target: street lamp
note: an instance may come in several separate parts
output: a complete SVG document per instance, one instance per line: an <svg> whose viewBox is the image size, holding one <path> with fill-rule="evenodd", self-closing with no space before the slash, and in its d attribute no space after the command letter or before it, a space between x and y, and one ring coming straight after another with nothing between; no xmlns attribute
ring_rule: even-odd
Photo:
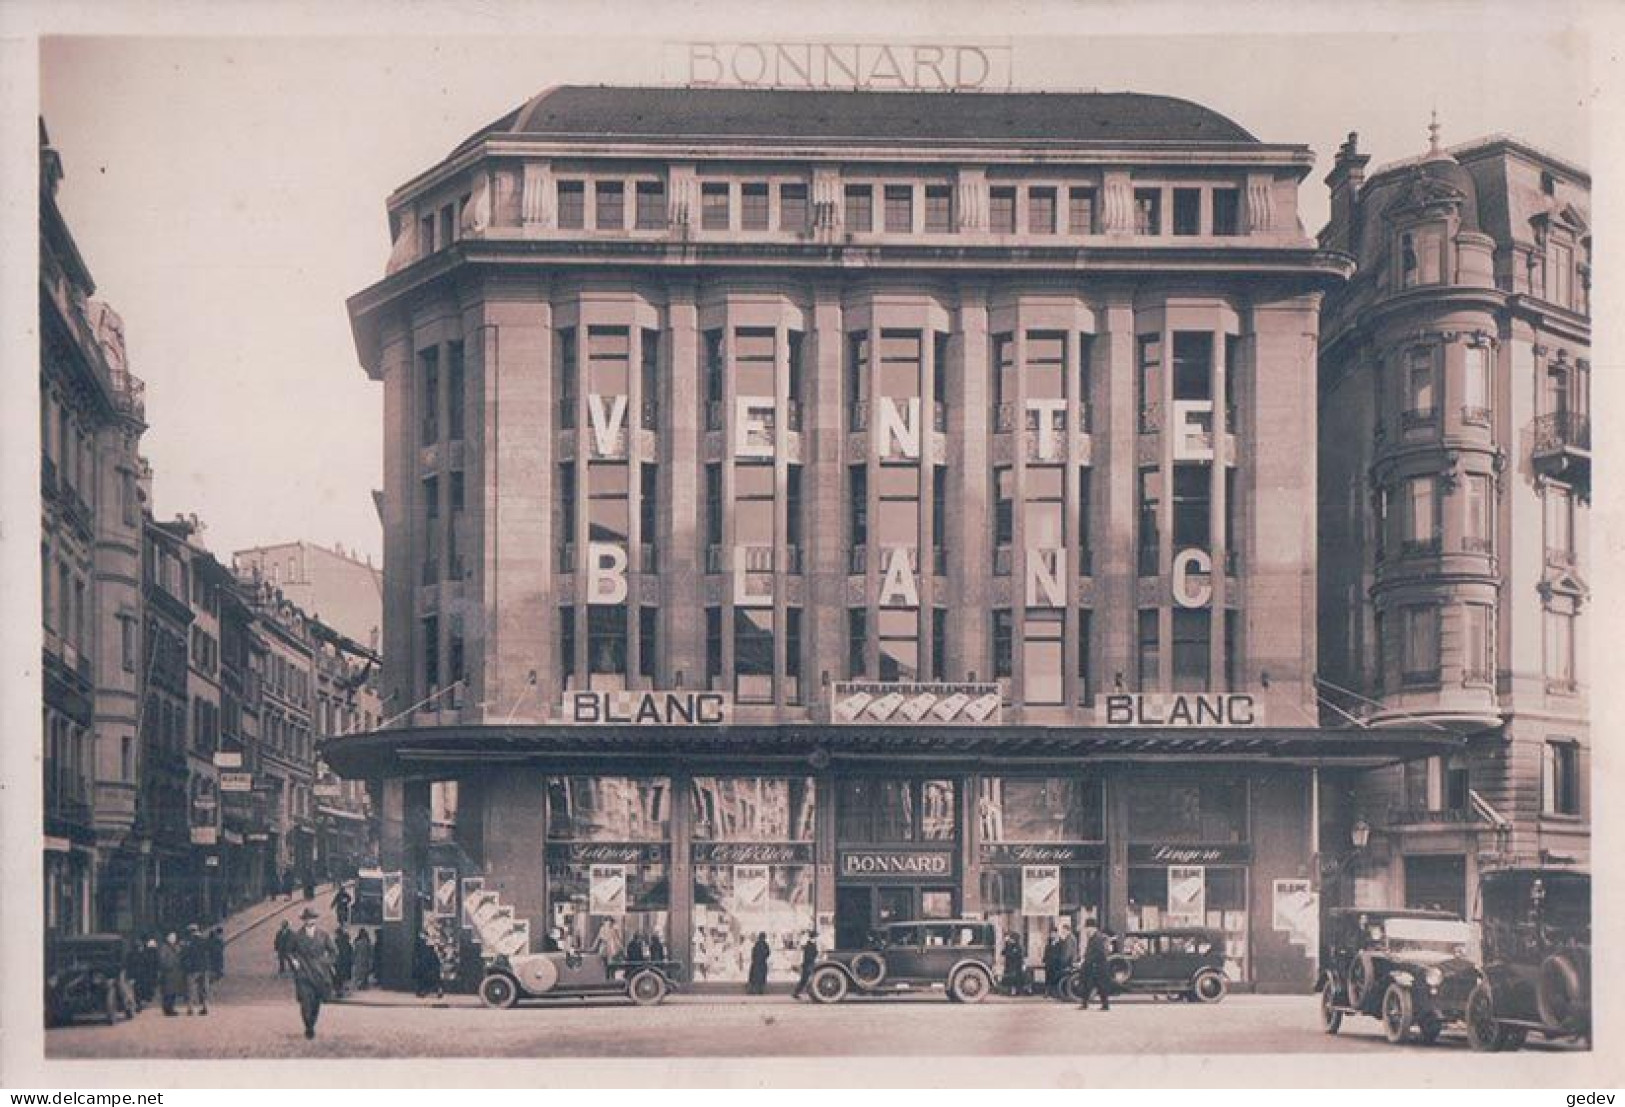
<svg viewBox="0 0 1625 1107"><path fill-rule="evenodd" d="M1353 824L1351 832L1351 841L1355 852L1364 851L1370 840L1371 828L1369 823L1363 819L1359 819Z"/></svg>

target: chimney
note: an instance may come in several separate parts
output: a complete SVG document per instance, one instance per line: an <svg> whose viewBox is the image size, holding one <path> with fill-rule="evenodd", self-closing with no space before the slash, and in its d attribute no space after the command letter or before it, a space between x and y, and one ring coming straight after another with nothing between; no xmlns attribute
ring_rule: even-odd
<svg viewBox="0 0 1625 1107"><path fill-rule="evenodd" d="M1365 168L1370 160L1370 156L1358 152L1358 132L1350 132L1345 143L1339 147L1332 169L1323 182L1330 188L1330 219L1323 237L1322 246L1352 254L1356 252L1360 235L1360 213L1359 192L1363 185Z"/></svg>

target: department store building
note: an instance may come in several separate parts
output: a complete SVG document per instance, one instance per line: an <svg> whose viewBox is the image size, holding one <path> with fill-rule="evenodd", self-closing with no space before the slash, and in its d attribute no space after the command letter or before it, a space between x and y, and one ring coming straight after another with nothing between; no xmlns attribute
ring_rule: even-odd
<svg viewBox="0 0 1625 1107"><path fill-rule="evenodd" d="M349 301L360 363L385 392L384 728L327 743L325 760L379 792L388 974L405 979L412 927L429 918L478 964L466 893L490 893L530 949L552 928L587 946L607 918L661 941L702 983L743 982L755 933L769 934L774 979L791 979L801 931L850 947L887 919L980 915L1020 932L1034 959L1052 927L1094 916L1116 930L1191 924L1223 931L1237 984L1278 991L1311 984L1319 869L1348 847L1340 829L1321 830L1319 774L1449 753L1461 739L1433 729L1322 729L1316 693L1316 360L1320 299L1351 274L1349 257L1320 249L1299 223L1298 191L1314 160L1305 145L1262 142L1232 121L1193 103L1141 94L933 93L557 87L481 130L388 198L393 250L385 277Z"/></svg>

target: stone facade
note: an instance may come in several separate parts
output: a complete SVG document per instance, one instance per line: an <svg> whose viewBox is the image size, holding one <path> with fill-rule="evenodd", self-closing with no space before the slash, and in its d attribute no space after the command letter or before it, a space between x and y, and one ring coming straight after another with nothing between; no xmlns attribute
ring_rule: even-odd
<svg viewBox="0 0 1625 1107"><path fill-rule="evenodd" d="M1353 135L1331 170L1332 216L1321 242L1358 258L1359 275L1327 300L1321 339L1321 670L1338 689L1335 705L1368 725L1429 725L1467 736L1460 753L1349 779L1341 802L1345 818L1364 818L1374 829L1371 855L1360 865L1351 898L1470 909L1480 867L1590 862L1586 648L1590 466L1589 371L1589 174L1513 138L1497 137L1469 142L1367 175Z"/></svg>

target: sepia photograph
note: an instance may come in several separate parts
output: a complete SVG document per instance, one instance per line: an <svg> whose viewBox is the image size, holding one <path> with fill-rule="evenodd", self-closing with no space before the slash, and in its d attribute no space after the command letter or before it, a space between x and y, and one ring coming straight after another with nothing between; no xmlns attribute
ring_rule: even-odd
<svg viewBox="0 0 1625 1107"><path fill-rule="evenodd" d="M1164 1083L1618 1086L1593 918L1621 881L1593 840L1610 762L1592 754L1593 689L1606 684L1608 544L1592 540L1593 165L1609 190L1590 8L1485 2L1315 23L1239 2L1156 23L1102 2L868 19L857 4L790 19L742 2L554 20L523 5L374 7L371 21L264 2L230 14L160 4L130 25L78 7L8 43L8 224L6 471L8 734L6 918L8 1085L182 1084L198 1062L253 1063L207 1081L335 1086L362 1060L375 1086L463 1082L416 1061L500 1058L484 1079L642 1081L625 1062L736 1064L756 1085L854 1082L889 1057L916 1083ZM1213 1059L1221 1068L1136 1068L1130 1058Z"/></svg>

